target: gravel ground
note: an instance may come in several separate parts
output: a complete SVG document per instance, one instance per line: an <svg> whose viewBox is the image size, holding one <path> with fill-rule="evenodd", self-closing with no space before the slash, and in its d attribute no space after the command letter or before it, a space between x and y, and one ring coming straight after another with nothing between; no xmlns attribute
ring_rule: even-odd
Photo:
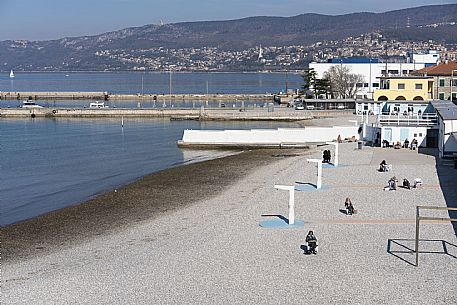
<svg viewBox="0 0 457 305"><path fill-rule="evenodd" d="M290 304L457 304L457 248L456 233L450 223L425 223L421 226L420 267L413 267L415 205L445 206L456 203L457 171L437 165L433 156L419 154L415 151L373 148L355 149L356 143L340 145L340 168L323 168L323 184L327 189L318 192L295 192L295 218L306 222L303 229L266 229L259 226L264 214L280 214L287 217L288 192L273 189L275 183L315 182L315 165L306 163L306 158L320 158L323 147L307 152L265 153L244 163L237 159L242 175L234 175L221 163L209 163L211 167L218 166L220 173L234 178L215 191L200 190L212 194L195 201L191 189L179 190L173 188L166 192L180 192L181 196L171 196L184 204L153 217L148 213L139 221L132 221L72 243L54 239L52 250L41 254L33 253L15 260L12 254L3 266L2 304ZM410 190L400 189L394 192L382 191L388 180L393 174L399 179L420 177L424 182L424 188ZM301 249L306 233L310 229L315 230L319 243L319 254L305 256ZM358 213L352 216L341 214L345 197L350 197ZM393 173L382 173L375 171L382 158L393 165ZM222 178L214 178L214 173L208 173L215 183L224 183ZM447 213L427 212L427 215L447 217ZM446 178L438 178L438 171Z"/></svg>

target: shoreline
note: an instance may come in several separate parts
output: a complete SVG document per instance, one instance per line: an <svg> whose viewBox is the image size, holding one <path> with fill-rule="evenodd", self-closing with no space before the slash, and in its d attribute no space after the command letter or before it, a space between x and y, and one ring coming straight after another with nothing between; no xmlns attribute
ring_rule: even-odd
<svg viewBox="0 0 457 305"><path fill-rule="evenodd" d="M369 147L359 150L350 143L342 143L340 149L342 167L323 169L323 190L314 192L295 192L295 217L305 223L301 228L265 228L258 225L263 221L284 219L287 215L287 192L273 189L275 184L287 185L315 181L316 167L306 159L322 157L320 149L305 151L263 151L247 152L245 156L198 168L205 173L207 183L187 185L185 193L182 188L167 188L168 192L181 191L177 199L187 204L176 208L119 228L93 235L91 239L79 239L80 243L60 244L48 255L38 255L43 249L37 249L33 258L4 264L5 302L19 304L80 303L137 304L213 304L225 299L228 303L276 304L295 299L306 300L310 304L385 304L408 303L456 304L455 284L457 277L452 266L456 263L455 232L450 223L421 224L419 267L413 265L415 205L447 207L456 203L456 169L437 164L434 154L408 150L398 150ZM425 184L422 188L408 190L400 188L394 192L384 192L383 187L392 174L398 177L421 177ZM303 247L307 230L315 231L319 242L318 255L304 255ZM181 170L173 175L182 181L200 178L196 170ZM381 159L386 159L394 164L392 173L385 174L376 170ZM357 213L349 217L342 210L347 196L353 200ZM202 192L209 195L187 205L192 198L198 197L193 192ZM179 186L179 181L171 179L160 183L165 186L172 180L172 186ZM88 214L98 225L106 219ZM83 232L92 230L80 221ZM445 211L433 215L448 217ZM354 297L353 287L359 290Z"/></svg>
<svg viewBox="0 0 457 305"><path fill-rule="evenodd" d="M5 263L22 261L51 253L60 249L85 242L96 236L107 234L133 224L152 219L217 195L257 168L272 163L282 157L287 157L287 150L271 149L246 151L236 154L184 165L149 174L132 183L121 186L115 190L105 192L92 199L30 219L2 227L2 258Z"/></svg>

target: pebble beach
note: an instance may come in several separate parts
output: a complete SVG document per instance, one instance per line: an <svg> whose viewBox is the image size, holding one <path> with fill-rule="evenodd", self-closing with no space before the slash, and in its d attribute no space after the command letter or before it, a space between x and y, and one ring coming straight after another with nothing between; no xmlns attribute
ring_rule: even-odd
<svg viewBox="0 0 457 305"><path fill-rule="evenodd" d="M457 245L456 230L450 222L425 222L421 224L419 266L415 266L414 242L416 205L457 207L457 170L437 162L434 155L406 149L397 150L367 147L357 151L357 143L341 143L338 168L323 168L322 190L311 192L295 191L295 218L304 222L304 226L296 228L264 228L259 225L261 221L288 215L288 192L274 189L274 184L316 183L316 164L306 162L308 158L321 158L323 149L334 149L328 145L308 150L259 150L171 169L145 177L132 184L107 193L80 205L61 210L2 229L2 304L320 304L457 304ZM413 180L419 176L424 183L420 189L383 191L392 176ZM307 231L313 229L318 239L319 251L318 255L305 255L302 249ZM346 197L350 197L357 213L349 217L341 212ZM379 163L384 159L393 166L393 172L378 172ZM450 217L447 211L425 211L428 216Z"/></svg>

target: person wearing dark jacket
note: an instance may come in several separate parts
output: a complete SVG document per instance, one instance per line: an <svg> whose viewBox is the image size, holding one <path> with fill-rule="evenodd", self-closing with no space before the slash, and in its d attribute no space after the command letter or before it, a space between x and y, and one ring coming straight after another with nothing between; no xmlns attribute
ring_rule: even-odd
<svg viewBox="0 0 457 305"><path fill-rule="evenodd" d="M310 230L307 235L305 241L307 242L308 246L308 253L318 254L317 253L317 239L312 230Z"/></svg>

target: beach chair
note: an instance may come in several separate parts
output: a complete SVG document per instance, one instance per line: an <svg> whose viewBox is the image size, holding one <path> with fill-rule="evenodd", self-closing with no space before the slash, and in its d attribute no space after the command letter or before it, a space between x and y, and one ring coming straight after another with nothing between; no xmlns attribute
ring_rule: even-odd
<svg viewBox="0 0 457 305"><path fill-rule="evenodd" d="M423 182L421 178L415 178L414 181L414 188L418 188L422 186Z"/></svg>
<svg viewBox="0 0 457 305"><path fill-rule="evenodd" d="M392 171L392 164L386 164L382 166L383 170L383 172L388 172Z"/></svg>

